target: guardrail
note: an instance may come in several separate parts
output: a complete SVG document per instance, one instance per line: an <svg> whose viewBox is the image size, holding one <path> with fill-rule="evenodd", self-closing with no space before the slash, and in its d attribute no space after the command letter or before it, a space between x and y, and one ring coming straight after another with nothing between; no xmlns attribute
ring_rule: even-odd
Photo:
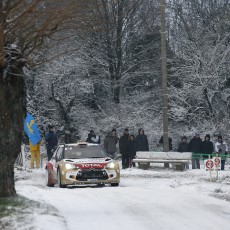
<svg viewBox="0 0 230 230"><path fill-rule="evenodd" d="M230 154L226 154L216 153L216 152L211 154L197 153L192 153L192 158L202 158L206 159L210 157L210 158L214 157L229 158L230 156Z"/></svg>

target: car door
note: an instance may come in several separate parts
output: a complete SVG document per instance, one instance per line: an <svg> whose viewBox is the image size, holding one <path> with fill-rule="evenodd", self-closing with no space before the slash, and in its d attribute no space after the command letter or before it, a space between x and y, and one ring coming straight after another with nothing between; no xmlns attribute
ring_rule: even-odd
<svg viewBox="0 0 230 230"><path fill-rule="evenodd" d="M55 153L53 158L52 159L55 173L57 173L57 171L58 163L63 159L64 145L62 145L58 147Z"/></svg>

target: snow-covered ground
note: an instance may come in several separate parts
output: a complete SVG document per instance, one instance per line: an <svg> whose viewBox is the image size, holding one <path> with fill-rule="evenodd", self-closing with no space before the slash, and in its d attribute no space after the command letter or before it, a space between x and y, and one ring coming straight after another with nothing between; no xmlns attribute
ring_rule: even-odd
<svg viewBox="0 0 230 230"><path fill-rule="evenodd" d="M173 169L165 169L159 166L153 167L149 170L143 170L136 168L121 170L121 182L119 187L75 187L63 189L56 187L52 188L46 187L44 183L45 175L44 169L40 169L21 171L16 171L16 189L18 194L33 201L39 202L38 209L35 208L27 223L22 226L17 225L18 230L32 229L35 230L47 230L98 229L127 229L137 230L168 229L195 229L228 230L230 226L230 171L228 164L225 171L221 171L219 175L219 179L211 182L209 179L209 174L204 169L198 170L190 170L183 172L174 171Z"/></svg>

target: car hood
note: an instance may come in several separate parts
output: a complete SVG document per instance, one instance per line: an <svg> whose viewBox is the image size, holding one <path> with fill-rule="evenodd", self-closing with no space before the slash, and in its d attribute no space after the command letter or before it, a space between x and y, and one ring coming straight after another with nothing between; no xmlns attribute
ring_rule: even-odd
<svg viewBox="0 0 230 230"><path fill-rule="evenodd" d="M63 162L66 163L70 163L75 164L75 166L80 168L81 169L87 169L92 168L101 169L105 167L105 165L113 161L111 158L107 157L105 158L92 158L76 159L64 159Z"/></svg>

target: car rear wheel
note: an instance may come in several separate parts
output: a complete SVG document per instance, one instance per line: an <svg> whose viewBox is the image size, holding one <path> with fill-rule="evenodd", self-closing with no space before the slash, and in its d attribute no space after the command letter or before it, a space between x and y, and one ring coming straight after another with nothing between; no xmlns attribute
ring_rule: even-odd
<svg viewBox="0 0 230 230"><path fill-rule="evenodd" d="M119 186L119 183L111 183L111 186L115 187Z"/></svg>
<svg viewBox="0 0 230 230"><path fill-rule="evenodd" d="M50 187L54 187L53 179L52 174L52 172L50 168L47 168L46 171L46 186Z"/></svg>
<svg viewBox="0 0 230 230"><path fill-rule="evenodd" d="M60 169L59 171L58 169L58 176L57 174L58 180L58 184L60 188L66 188L67 186L68 185L63 185L61 179Z"/></svg>

